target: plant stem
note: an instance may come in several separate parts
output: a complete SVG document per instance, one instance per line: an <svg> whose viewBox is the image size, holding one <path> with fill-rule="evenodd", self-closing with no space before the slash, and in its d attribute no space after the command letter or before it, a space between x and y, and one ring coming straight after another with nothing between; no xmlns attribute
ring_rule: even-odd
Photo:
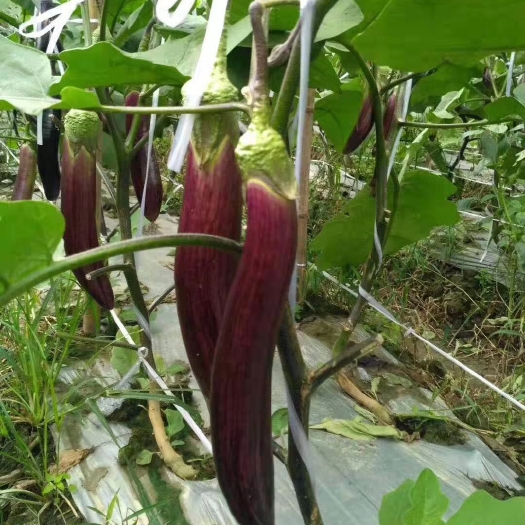
<svg viewBox="0 0 525 525"><path fill-rule="evenodd" d="M11 285L0 297L0 306L3 306L27 290L64 272L115 256L151 249L165 247L192 246L203 246L230 252L241 253L242 249L241 245L230 239L210 235L194 234L178 234L174 235L155 235L127 240L97 247L59 260L35 272Z"/></svg>
<svg viewBox="0 0 525 525"><path fill-rule="evenodd" d="M406 121L402 120L398 120L398 125L400 126L418 128L427 129L425 128L434 129L441 129L445 130L450 129L460 129L472 127L480 127L491 124L497 124L514 121L514 119L509 118L505 118L497 121L491 121L487 119L482 120L465 122L461 123L455 123L445 124L441 123L419 122Z"/></svg>
<svg viewBox="0 0 525 525"><path fill-rule="evenodd" d="M432 70L426 73L411 73L394 80L389 83L383 87L380 91L381 95L386 93L395 87L404 83L405 83L411 79L422 77L421 78L428 76L437 70Z"/></svg>
<svg viewBox="0 0 525 525"><path fill-rule="evenodd" d="M175 284L172 284L153 302L149 308L149 314L151 314L156 308L156 307L160 305L175 288Z"/></svg>
<svg viewBox="0 0 525 525"><path fill-rule="evenodd" d="M335 374L340 370L355 360L376 348L383 343L383 339L381 335L377 335L359 343L353 345L314 371L310 372L309 383L309 395L312 395L315 390L326 380Z"/></svg>
<svg viewBox="0 0 525 525"><path fill-rule="evenodd" d="M99 41L101 42L106 40L106 32L108 12L108 5L111 3L110 0L104 0L102 3L102 8L100 17L99 32Z"/></svg>
<svg viewBox="0 0 525 525"><path fill-rule="evenodd" d="M237 102L230 102L230 103L202 105L197 107L185 106L167 106L161 107L133 106L115 106L104 104L91 108L84 108L88 110L105 113L106 114L136 114L145 115L156 114L160 115L187 114L224 113L222 112L240 111L250 115L252 110L248 105Z"/></svg>
<svg viewBox="0 0 525 525"><path fill-rule="evenodd" d="M139 347L128 343L119 341L88 337L73 335L61 332L55 332L55 336L60 337L58 338L68 339L73 341L84 342L92 344L107 345L128 349L136 351Z"/></svg>
<svg viewBox="0 0 525 525"><path fill-rule="evenodd" d="M296 41L293 47L285 74L275 103L271 121L272 127L278 131L284 139L286 139L288 126L289 117L295 95L299 86L300 63L300 36ZM328 11L335 5L337 0L317 0L315 10L313 25L313 34L315 35Z"/></svg>
<svg viewBox="0 0 525 525"><path fill-rule="evenodd" d="M308 370L304 361L291 313L290 306L286 305L280 327L278 338L278 350L287 386L294 409L303 427L304 432L308 437L309 425L310 396L305 388ZM289 429L288 438L288 471L294 487L303 519L306 525L323 525L309 473L298 449L291 431Z"/></svg>
<svg viewBox="0 0 525 525"><path fill-rule="evenodd" d="M116 264L103 267L86 274L86 279L91 280L95 279L102 275L112 272L117 271L122 271L124 272L129 271L132 267L127 263L123 263L121 264Z"/></svg>

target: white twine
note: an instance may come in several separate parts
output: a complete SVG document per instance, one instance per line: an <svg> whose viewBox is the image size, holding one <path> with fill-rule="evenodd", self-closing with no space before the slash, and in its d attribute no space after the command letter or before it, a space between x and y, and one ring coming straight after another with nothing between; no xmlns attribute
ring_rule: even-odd
<svg viewBox="0 0 525 525"><path fill-rule="evenodd" d="M73 0L51 9L44 13L38 14L38 10L35 6L34 12L34 16L28 21L20 25L18 29L19 34L28 38L36 39L52 31L46 50L47 55L53 52L59 53L57 45L61 32L73 13L77 6L85 0ZM37 115L37 145L43 145L43 111ZM61 76L64 74L64 67L61 61L57 61ZM57 15L57 18L43 27L43 22L47 21ZM33 26L33 31L26 34L25 29L30 26ZM68 6L68 4L74 4L74 6Z"/></svg>
<svg viewBox="0 0 525 525"><path fill-rule="evenodd" d="M215 0L212 5L199 59L192 78L192 87L183 104L187 107L195 107L199 106L210 81L218 51L224 26L228 0ZM190 140L195 119L195 114L182 114L179 120L168 161L168 169L180 173ZM189 0L182 0L175 14L180 10L191 9ZM174 16L170 18L165 18L164 23L174 28L173 22L178 22L179 18ZM161 0L157 5L157 16L159 16L159 3L163 9L165 5L171 5L172 0ZM161 15L165 14L161 8Z"/></svg>
<svg viewBox="0 0 525 525"><path fill-rule="evenodd" d="M18 29L19 34L26 37L35 39L51 32L46 53L50 53L55 49L63 29L70 19L76 8L83 3L84 0L69 0L69 1L55 7L43 13L38 14L28 21L21 24ZM37 25L38 29L28 32L24 31L30 26L34 26ZM48 23L43 25L44 21Z"/></svg>
<svg viewBox="0 0 525 525"><path fill-rule="evenodd" d="M412 336L416 338L440 355L460 368L468 374L478 380L521 410L525 411L525 406L509 394L501 389L491 382L446 352L430 341L421 336L411 328L402 323L386 308L382 305L369 293L360 286L357 293L348 286L338 281L336 278L324 271L319 272L326 278L355 297L361 296L378 312L390 321L405 330L404 337ZM314 264L310 265L319 271Z"/></svg>
<svg viewBox="0 0 525 525"><path fill-rule="evenodd" d="M151 366L147 361L148 349L144 347L140 347L137 351L139 362L129 370L120 383L123 383L124 379L128 379L138 371L138 366L143 365L150 379L156 382L165 395L175 398L174 394L170 390L165 382ZM180 406L174 400L174 405L188 425L198 437L208 452L212 455L212 448L211 443L191 416L187 410ZM119 329L128 343L135 346L135 343L128 331L113 309L109 311Z"/></svg>

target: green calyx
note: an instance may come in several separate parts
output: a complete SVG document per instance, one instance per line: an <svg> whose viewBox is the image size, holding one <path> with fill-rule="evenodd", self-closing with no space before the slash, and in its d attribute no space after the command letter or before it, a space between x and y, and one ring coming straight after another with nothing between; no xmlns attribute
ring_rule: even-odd
<svg viewBox="0 0 525 525"><path fill-rule="evenodd" d="M73 109L67 113L64 119L64 123L65 135L75 154L83 145L89 153L96 151L101 130L101 123L98 116L95 112Z"/></svg>
<svg viewBox="0 0 525 525"><path fill-rule="evenodd" d="M293 170L293 165L288 155L284 141L278 132L271 127L268 108L257 108L247 131L239 140L235 153L245 181L255 178L261 179L283 196L292 200L297 197L297 186Z"/></svg>
<svg viewBox="0 0 525 525"><path fill-rule="evenodd" d="M192 143L196 159L201 167L205 168L214 163L219 158L224 145L229 140L235 147L239 137L238 117L235 111L230 113L196 115L193 130ZM221 104L239 101L239 93L237 89L230 81L227 74L226 32L224 32L221 41L214 67L208 87L202 98L202 104ZM184 100L192 88L192 79L184 85L182 92Z"/></svg>

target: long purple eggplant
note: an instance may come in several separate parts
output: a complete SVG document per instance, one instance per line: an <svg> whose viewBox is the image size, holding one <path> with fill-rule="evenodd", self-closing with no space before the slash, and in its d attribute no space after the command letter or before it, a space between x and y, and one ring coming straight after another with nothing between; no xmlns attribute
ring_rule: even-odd
<svg viewBox="0 0 525 525"><path fill-rule="evenodd" d="M67 255L73 255L99 246L99 241L96 221L97 209L96 152L100 128L100 122L97 114L92 112L77 110L71 110L64 119L65 130L62 163L62 184L61 209L65 219L64 248ZM103 262L97 262L82 267L73 271L82 288L88 292L100 306L109 310L114 309L114 295L107 273L88 281L86 275L91 272L104 267Z"/></svg>
<svg viewBox="0 0 525 525"><path fill-rule="evenodd" d="M373 108L371 96L370 95L365 98L356 126L349 138L343 151L344 154L349 154L357 150L362 143L366 140L373 128Z"/></svg>
<svg viewBox="0 0 525 525"><path fill-rule="evenodd" d="M223 113L196 116L187 162L185 178L183 205L179 225L179 232L216 235L239 241L241 237L242 197L242 176L236 160L234 150L240 133L235 113ZM196 379L205 397L209 398L212 363L219 331L229 291L234 278L239 256L202 247L179 247L176 252L175 269L175 282L178 314L187 355ZM203 98L203 103L233 102L238 99L237 89L229 82L226 73L225 60L218 59L209 87ZM184 87L191 90L191 83Z"/></svg>
<svg viewBox="0 0 525 525"><path fill-rule="evenodd" d="M246 183L246 197L248 213L248 229L242 257L226 305L215 352L210 400L211 434L218 480L231 511L240 525L274 525L274 481L271 422L271 371L279 324L286 304L288 291L295 261L297 241L297 222L295 196L295 182L289 158L280 135L272 129L266 116L255 113L247 132L241 137L236 152Z"/></svg>
<svg viewBox="0 0 525 525"><path fill-rule="evenodd" d="M158 218L162 206L163 196L163 189L161 176L157 158L154 147L152 147L150 158L149 174L147 182L144 216L152 223ZM131 173L131 178L138 201L142 203L142 199L146 181L147 165L147 143L137 153L131 161L130 169ZM139 128L136 139L137 141L149 134L149 130L150 116L143 116L140 121ZM138 106L140 93L136 91L132 91L126 96L125 106ZM128 134L132 126L134 115L129 113L126 117L126 131Z"/></svg>
<svg viewBox="0 0 525 525"><path fill-rule="evenodd" d="M32 146L28 144L23 144L20 149L19 161L20 163L13 191L12 198L13 201L20 200L32 200L32 198L36 176L36 153Z"/></svg>

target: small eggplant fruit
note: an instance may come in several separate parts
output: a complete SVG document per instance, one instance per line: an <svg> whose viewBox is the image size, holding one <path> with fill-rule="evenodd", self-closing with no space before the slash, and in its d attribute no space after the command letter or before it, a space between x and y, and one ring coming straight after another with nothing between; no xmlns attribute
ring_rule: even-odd
<svg viewBox="0 0 525 525"><path fill-rule="evenodd" d="M131 173L131 178L138 201L142 203L143 192L146 191L146 198L144 214L149 221L153 222L158 218L162 206L163 196L163 187L157 157L153 146L150 157L149 174L147 178L147 188L145 188L146 181L147 165L147 143L137 153L131 161L130 169ZM141 118L137 135L136 142L149 134L149 127L150 119L149 115ZM137 91L131 91L126 98L125 105L134 107L138 106L140 93ZM129 113L126 117L126 130L128 134L132 126L134 115Z"/></svg>
<svg viewBox="0 0 525 525"><path fill-rule="evenodd" d="M42 126L43 134L43 145L37 145L37 160L38 170L44 189L46 198L51 201L55 201L58 197L60 192L61 176L61 171L59 161L59 149L61 132L57 125L61 118L61 110L44 110Z"/></svg>
<svg viewBox="0 0 525 525"><path fill-rule="evenodd" d="M64 246L66 255L73 255L99 246L99 241L97 227L97 194L96 153L101 125L98 115L93 112L78 110L71 110L64 119L65 130L62 163L62 185L61 208L65 221ZM95 262L72 271L80 284L93 298L101 306L109 310L114 309L114 295L107 273L89 281L85 276L92 271L105 267L102 262Z"/></svg>
<svg viewBox="0 0 525 525"><path fill-rule="evenodd" d="M236 160L234 150L240 134L235 113L197 115L189 148L185 178L183 203L179 226L179 233L195 233L215 235L239 241L241 237L242 197L242 176ZM215 348L229 291L234 278L238 262L238 255L201 247L188 247L177 248L175 263L175 279L178 314L187 355L194 374L204 396L209 398L211 371ZM203 101L230 102L238 99L238 91L228 80L222 65L219 61ZM191 89L191 82L184 89Z"/></svg>
<svg viewBox="0 0 525 525"><path fill-rule="evenodd" d="M373 108L371 96L369 94L365 99L356 125L348 140L343 152L345 154L350 154L358 149L367 138L372 130L373 126Z"/></svg>
<svg viewBox="0 0 525 525"><path fill-rule="evenodd" d="M385 141L389 141L392 135L397 127L397 113L398 97L394 92L389 98L384 112L383 119L383 134Z"/></svg>
<svg viewBox="0 0 525 525"><path fill-rule="evenodd" d="M246 185L246 197L248 216L247 233L241 260L226 303L214 357L210 400L211 434L218 480L230 509L240 525L274 525L274 475L272 449L271 410L271 385L272 365L279 325L285 308L296 256L297 236L296 186L291 162L287 154L285 145L279 134L271 128L266 108L256 108L248 131L240 138L236 153Z"/></svg>
<svg viewBox="0 0 525 525"><path fill-rule="evenodd" d="M32 198L36 176L36 153L32 146L26 143L20 147L19 161L20 162L12 196L12 201L21 200L32 200Z"/></svg>

